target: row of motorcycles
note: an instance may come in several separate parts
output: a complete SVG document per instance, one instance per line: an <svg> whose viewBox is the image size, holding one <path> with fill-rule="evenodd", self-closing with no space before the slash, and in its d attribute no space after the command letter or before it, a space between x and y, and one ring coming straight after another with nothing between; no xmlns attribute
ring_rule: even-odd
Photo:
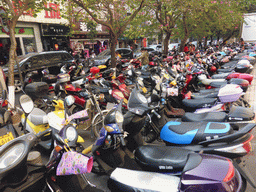
<svg viewBox="0 0 256 192"><path fill-rule="evenodd" d="M241 159L252 151L251 141L254 137L251 132L256 125L253 120L256 116L243 96L254 78L249 73L253 70L254 58L245 53L238 53L234 50L228 48L223 51L214 52L210 50L206 53L198 53L191 58L182 54L169 56L162 60L156 57L150 63L148 72L141 70L136 60L122 63L117 70L104 67L78 68L73 66L57 77L57 82L31 82L24 85L25 94L20 97L20 103L23 113L21 117L21 126L22 136L18 135L0 147L0 190L8 191L102 191L101 186L96 186L88 180L87 174L91 172L100 175L107 175L107 185L110 191L245 191L248 183L256 189L256 183ZM83 146L84 140L78 133L77 129L79 124L90 124L89 128L83 126L85 130L91 129L91 135L97 139L91 146ZM36 152L36 149L50 151L47 164L29 162L31 152ZM10 123L6 108L2 101L1 112L4 126ZM78 188L76 179L83 181L83 188ZM76 75L72 75L71 71L79 69ZM45 94L53 90L54 96Z"/></svg>

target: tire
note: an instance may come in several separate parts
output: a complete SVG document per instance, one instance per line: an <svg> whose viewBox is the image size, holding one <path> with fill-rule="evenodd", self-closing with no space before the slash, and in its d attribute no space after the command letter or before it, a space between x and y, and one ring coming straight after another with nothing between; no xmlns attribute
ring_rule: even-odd
<svg viewBox="0 0 256 192"><path fill-rule="evenodd" d="M151 143L157 139L157 136L153 130L147 128L143 128L141 131L141 133L143 140L147 143Z"/></svg>
<svg viewBox="0 0 256 192"><path fill-rule="evenodd" d="M22 91L22 83L20 79L19 78L15 78L14 80L15 92L16 93L18 93Z"/></svg>
<svg viewBox="0 0 256 192"><path fill-rule="evenodd" d="M92 129L95 137L98 138L100 135L100 131L103 126L104 126L104 122L103 121L105 116L108 112L108 110L104 110L102 111L103 117L102 117L100 113L98 113L93 117L92 124Z"/></svg>
<svg viewBox="0 0 256 192"><path fill-rule="evenodd" d="M242 186L240 192L245 192L247 187L247 180L242 176L241 175L242 179Z"/></svg>

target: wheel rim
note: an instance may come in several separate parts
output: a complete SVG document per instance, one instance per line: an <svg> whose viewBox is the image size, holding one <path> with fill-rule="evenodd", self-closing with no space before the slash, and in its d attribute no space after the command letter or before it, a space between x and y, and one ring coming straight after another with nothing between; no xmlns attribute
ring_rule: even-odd
<svg viewBox="0 0 256 192"><path fill-rule="evenodd" d="M101 135L99 134L101 129L104 125L103 119L104 121L104 116L106 115L108 111L102 111L103 116L100 115L100 113L96 114L94 120L93 118L92 126L95 137L97 138Z"/></svg>
<svg viewBox="0 0 256 192"><path fill-rule="evenodd" d="M20 92L22 89L22 84L20 80L16 79L14 81L15 88L15 92Z"/></svg>

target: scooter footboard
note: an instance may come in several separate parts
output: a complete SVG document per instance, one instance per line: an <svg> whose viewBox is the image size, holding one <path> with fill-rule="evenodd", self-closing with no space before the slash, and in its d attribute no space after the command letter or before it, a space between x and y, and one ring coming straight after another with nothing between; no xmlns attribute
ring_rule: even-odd
<svg viewBox="0 0 256 192"><path fill-rule="evenodd" d="M175 192L178 191L178 187L180 182L180 178L172 175L169 175L152 172L141 171L131 170L120 168L116 168L112 173L109 180L108 185L109 189L111 189L111 191L130 191L143 192L164 191L168 192L171 191Z"/></svg>

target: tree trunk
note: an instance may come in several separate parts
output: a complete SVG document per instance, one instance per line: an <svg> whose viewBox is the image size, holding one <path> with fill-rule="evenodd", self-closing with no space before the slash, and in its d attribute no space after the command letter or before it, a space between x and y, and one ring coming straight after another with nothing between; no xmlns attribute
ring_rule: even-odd
<svg viewBox="0 0 256 192"><path fill-rule="evenodd" d="M185 34L183 39L181 40L180 51L181 52L185 51L184 50L185 44L186 43L189 36L189 34L186 23L186 15L184 12L182 19L183 20L184 34Z"/></svg>
<svg viewBox="0 0 256 192"><path fill-rule="evenodd" d="M207 48L207 46L208 36L205 37L204 46L205 51Z"/></svg>
<svg viewBox="0 0 256 192"><path fill-rule="evenodd" d="M14 107L15 101L15 97L14 93L15 89L14 84L14 73L15 59L17 43L15 37L15 29L16 23L12 22L11 22L9 26L10 36L10 40L11 44L9 52L9 61L8 78L8 87L9 95L8 99L9 101L10 107Z"/></svg>
<svg viewBox="0 0 256 192"><path fill-rule="evenodd" d="M117 40L116 36L114 35L112 31L110 31L110 43L111 59L111 68L115 68L116 66L116 61L115 52Z"/></svg>
<svg viewBox="0 0 256 192"><path fill-rule="evenodd" d="M167 56L168 54L168 48L169 42L171 35L171 33L170 32L166 32L166 35L164 39L164 48L163 55Z"/></svg>
<svg viewBox="0 0 256 192"><path fill-rule="evenodd" d="M186 32L185 35L183 39L181 40L180 51L180 52L184 52L184 48L189 36L188 32L187 34Z"/></svg>

